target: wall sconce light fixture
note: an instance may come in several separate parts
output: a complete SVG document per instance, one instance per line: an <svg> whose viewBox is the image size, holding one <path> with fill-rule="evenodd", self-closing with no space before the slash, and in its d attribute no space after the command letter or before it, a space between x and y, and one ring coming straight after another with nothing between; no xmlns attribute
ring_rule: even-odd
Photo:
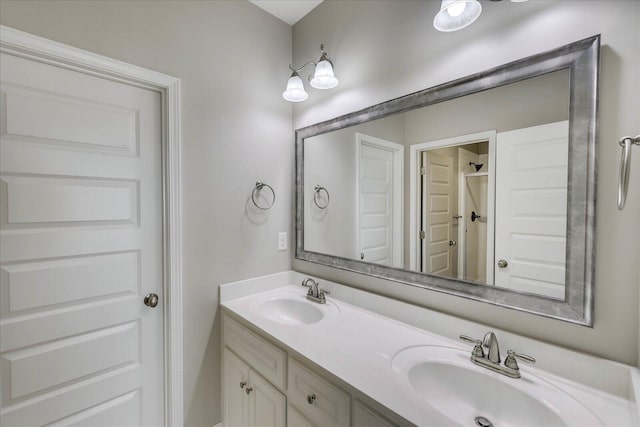
<svg viewBox="0 0 640 427"><path fill-rule="evenodd" d="M308 95L304 88L303 82L298 73L300 71L308 65L313 64L315 68L313 77L310 76L310 85L315 88L323 90L333 88L338 85L339 81L334 75L332 63L324 50L324 45L321 43L321 56L317 63L313 61L309 61L299 68L295 68L291 63L288 67L293 71L287 83L286 89L282 95L285 100L292 102L301 102L307 99Z"/></svg>
<svg viewBox="0 0 640 427"><path fill-rule="evenodd" d="M438 30L444 32L450 32L462 29L473 23L480 15L482 11L482 6L478 0L442 0L440 11L436 15L433 22L434 27ZM524 2L528 0L510 0L513 2ZM496 2L503 0L490 0Z"/></svg>

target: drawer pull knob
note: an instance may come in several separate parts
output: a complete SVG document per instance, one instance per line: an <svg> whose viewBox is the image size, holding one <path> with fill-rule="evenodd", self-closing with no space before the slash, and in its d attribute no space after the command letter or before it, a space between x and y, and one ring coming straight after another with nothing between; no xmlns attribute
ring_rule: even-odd
<svg viewBox="0 0 640 427"><path fill-rule="evenodd" d="M314 403L316 399L316 395L315 394L311 394L307 396L307 401L309 404L313 404Z"/></svg>
<svg viewBox="0 0 640 427"><path fill-rule="evenodd" d="M240 384L240 388L243 389L247 384L247 382L245 381L241 381Z"/></svg>
<svg viewBox="0 0 640 427"><path fill-rule="evenodd" d="M247 387L245 390L247 395L250 395L253 390L253 388L251 387Z"/></svg>

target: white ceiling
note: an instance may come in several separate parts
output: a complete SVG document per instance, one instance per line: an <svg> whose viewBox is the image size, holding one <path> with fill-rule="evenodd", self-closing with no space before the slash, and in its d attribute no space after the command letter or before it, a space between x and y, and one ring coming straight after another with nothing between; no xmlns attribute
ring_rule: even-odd
<svg viewBox="0 0 640 427"><path fill-rule="evenodd" d="M294 25L299 20L323 1L324 0L248 0L252 3L280 19L290 25Z"/></svg>

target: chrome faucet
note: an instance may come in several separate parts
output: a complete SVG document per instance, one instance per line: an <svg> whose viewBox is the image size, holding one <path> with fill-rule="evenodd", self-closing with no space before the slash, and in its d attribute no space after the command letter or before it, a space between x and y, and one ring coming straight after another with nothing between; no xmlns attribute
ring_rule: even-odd
<svg viewBox="0 0 640 427"><path fill-rule="evenodd" d="M326 304L326 299L325 294L330 294L330 292L324 289L319 288L319 283L312 278L307 278L302 281L302 286L308 287L308 291L306 297L308 300L321 304Z"/></svg>
<svg viewBox="0 0 640 427"><path fill-rule="evenodd" d="M496 364L500 364L501 360L497 337L493 332L489 332L485 334L483 341L483 346L488 348L487 359Z"/></svg>
<svg viewBox="0 0 640 427"><path fill-rule="evenodd" d="M504 366L500 364L501 360L497 337L492 331L486 333L483 340L477 340L462 334L459 338L463 341L475 344L470 358L473 363L512 378L520 378L521 376L519 367L516 358L529 363L535 363L535 359L528 355L517 353L512 350L508 350L507 357L504 362ZM488 348L485 356L484 348Z"/></svg>

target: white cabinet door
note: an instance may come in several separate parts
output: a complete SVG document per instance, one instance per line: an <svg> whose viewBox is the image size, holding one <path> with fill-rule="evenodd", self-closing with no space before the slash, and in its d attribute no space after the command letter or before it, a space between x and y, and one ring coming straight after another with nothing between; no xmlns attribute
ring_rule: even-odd
<svg viewBox="0 0 640 427"><path fill-rule="evenodd" d="M286 397L256 371L243 361L226 347L223 354L223 424L227 427L286 427Z"/></svg>
<svg viewBox="0 0 640 427"><path fill-rule="evenodd" d="M286 427L286 397L254 370L250 370L249 373L249 421L249 426L264 427Z"/></svg>
<svg viewBox="0 0 640 427"><path fill-rule="evenodd" d="M225 348L223 356L223 421L225 426L230 427L244 427L248 426L248 401L246 393L246 387L248 386L249 366L241 360L232 352Z"/></svg>
<svg viewBox="0 0 640 427"><path fill-rule="evenodd" d="M163 425L163 276L162 260L161 97L157 92L2 53L0 63L2 101L0 127L0 345L2 397L0 410L4 425L42 425L51 423L98 426ZM158 293L160 303L153 309L143 304L145 294Z"/></svg>
<svg viewBox="0 0 640 427"><path fill-rule="evenodd" d="M286 364L287 356L286 352L245 327L235 320L228 316L223 316L223 326L224 342L226 346L244 359L249 365L255 369L272 384L284 391L286 384Z"/></svg>

